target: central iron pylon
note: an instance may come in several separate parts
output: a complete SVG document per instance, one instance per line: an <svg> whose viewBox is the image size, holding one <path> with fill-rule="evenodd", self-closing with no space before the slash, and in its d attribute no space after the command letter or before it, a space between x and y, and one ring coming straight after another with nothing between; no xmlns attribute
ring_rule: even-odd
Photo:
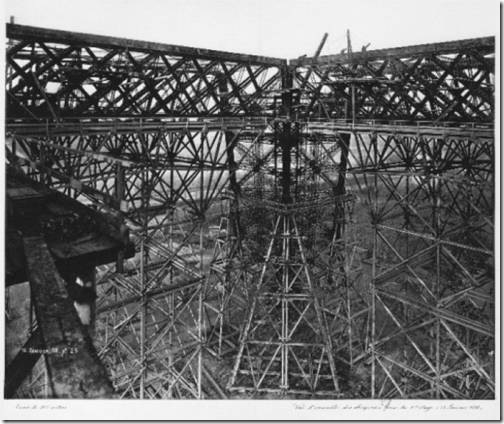
<svg viewBox="0 0 504 424"><path fill-rule="evenodd" d="M254 293L241 336L240 344L230 384L231 389L245 388L257 392L271 392L307 394L323 394L332 396L339 391L332 343L321 301L305 252L295 215L291 213L282 213L276 216L261 273L253 289Z"/></svg>
<svg viewBox="0 0 504 424"><path fill-rule="evenodd" d="M348 154L348 137L341 137L331 151L324 151L324 140L302 132L300 124L286 120L276 122L269 143L272 156L265 166L264 177L256 180L257 184L240 194L244 207L240 216L242 221L255 223L234 240L235 249L232 260L242 262L247 258L248 277L241 274L222 282L221 290L228 293L226 305L229 321L242 322L239 339L234 340L237 352L228 386L231 391L244 391L256 394L301 395L336 397L340 395L340 386L336 362L342 367L341 376L348 372L352 361L351 331L349 315L342 319L334 305L343 299L344 309L351 303L349 291L341 290L348 287L346 256L345 226L353 198L345 193L345 170ZM239 308L232 308L231 298L236 297L239 286L243 302L235 302ZM219 317L219 349L222 345L223 313ZM344 346L333 346L334 341L342 341L334 333L344 334ZM337 170L323 168L332 160L340 164Z"/></svg>

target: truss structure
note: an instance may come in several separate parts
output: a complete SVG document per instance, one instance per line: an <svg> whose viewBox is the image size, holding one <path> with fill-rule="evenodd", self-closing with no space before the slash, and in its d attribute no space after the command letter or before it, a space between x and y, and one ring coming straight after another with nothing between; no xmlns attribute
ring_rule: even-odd
<svg viewBox="0 0 504 424"><path fill-rule="evenodd" d="M7 113L11 116L21 116L25 118L56 118L111 116L151 116L156 115L177 116L260 115L262 111L272 107L274 100L273 90L279 88L280 76L279 67L283 66L285 61L275 59L175 46L56 31L13 25L9 25L9 38L14 43L9 47L7 83L8 88Z"/></svg>
<svg viewBox="0 0 504 424"><path fill-rule="evenodd" d="M123 220L123 231L132 233L137 254L126 262L120 253L116 262L97 271L98 300L95 344L119 395L128 398L209 398L233 396L237 391L252 396L423 398L494 398L494 350L493 199L494 39L486 38L292 60L270 58L51 30L8 24L6 96L7 109L6 162L34 179ZM222 378L212 360L230 369Z"/></svg>
<svg viewBox="0 0 504 424"><path fill-rule="evenodd" d="M370 347L373 397L432 398L493 398L495 390L493 376L494 329L493 216L493 130L477 129L470 135L456 130L424 129L421 133L392 131L374 126L366 131L362 128L353 133L354 147L348 171L364 196L368 210L372 235L370 266L371 319Z"/></svg>
<svg viewBox="0 0 504 424"><path fill-rule="evenodd" d="M298 89L299 106L298 110L300 114L312 117L355 119L398 121L426 121L493 122L494 100L493 94L494 78L494 38L489 38L378 50L336 55L322 56L315 59L301 59L290 61L295 67L294 87Z"/></svg>

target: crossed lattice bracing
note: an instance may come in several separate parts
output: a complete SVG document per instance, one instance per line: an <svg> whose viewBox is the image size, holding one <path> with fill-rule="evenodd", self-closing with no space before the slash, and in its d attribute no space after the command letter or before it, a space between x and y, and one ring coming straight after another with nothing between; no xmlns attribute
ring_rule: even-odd
<svg viewBox="0 0 504 424"><path fill-rule="evenodd" d="M475 131L471 135L448 131L426 131L422 134L389 132L375 128L355 133L349 170L360 190L366 197L374 239L370 242L372 254L370 265L373 325L370 350L374 367L372 393L376 397L447 398L490 398L494 397L493 360L494 345L493 266L493 132L486 130Z"/></svg>
<svg viewBox="0 0 504 424"><path fill-rule="evenodd" d="M243 388L259 392L285 392L309 394L319 392L329 396L338 391L338 385L332 345L320 299L315 293L316 285L312 271L309 267L296 220L291 214L275 216L267 253L260 274L254 283L254 295L247 315L231 384L233 389Z"/></svg>
<svg viewBox="0 0 504 424"><path fill-rule="evenodd" d="M228 164L230 149L236 149L236 166L243 170L238 179L241 184L252 176L251 170L263 159L255 155L254 141L265 133L264 122L227 121L225 129L221 121L202 123L186 121L165 122L162 130L159 121L154 125L133 123L126 121L115 122L116 131L110 133L110 126L82 123L80 135L70 134L64 124L48 130L53 132L51 144L46 142L47 133L37 125L24 129L21 137L15 129L8 144L8 155L12 164L86 202L90 202L112 213L122 215L133 232L138 253L122 270L108 269L99 279L100 302L97 306L99 325L98 339L101 345L99 352L105 363L118 364L112 371L112 380L122 395L130 397L202 397L201 379L202 302L204 275L202 256L205 252L202 239L206 224L213 214L212 204L228 186L231 174Z"/></svg>
<svg viewBox="0 0 504 424"><path fill-rule="evenodd" d="M486 38L293 60L286 60L19 26L7 25L7 164L19 168L35 179L108 213L122 217L136 244L136 255L98 271L97 348L120 395L134 398L194 398L227 396L226 385L235 392L334 397L493 398L494 394L494 350L493 199L494 39ZM213 375L210 357L230 364L226 379Z"/></svg>
<svg viewBox="0 0 504 424"><path fill-rule="evenodd" d="M236 148L239 157L236 166L246 161L254 161L252 145L265 125L265 121L227 121L225 125L219 120L203 123L186 120L169 121L131 121L117 120L104 123L82 122L78 124L56 125L35 124L26 126L15 124L10 126L10 136L7 141L9 159L46 179L50 179L70 193L78 192L88 197L92 202L124 214L136 225L141 225L141 218L145 212L154 218L160 212L181 203L194 216L204 214L211 202L225 187L230 175L227 162L229 151ZM80 126L80 131L75 133L75 125ZM242 178L250 178L246 173Z"/></svg>
<svg viewBox="0 0 504 424"><path fill-rule="evenodd" d="M475 121L492 122L494 105L493 95L494 79L494 38L490 38L371 51L320 57L316 59L303 59L291 61L295 66L295 86L298 90L299 105L298 110L299 114L330 119L363 119L405 121Z"/></svg>
<svg viewBox="0 0 504 424"><path fill-rule="evenodd" d="M40 118L63 118L89 116L152 116L156 115L175 116L258 115L271 114L275 95L274 91L279 89L280 74L279 69L285 61L267 58L157 44L62 32L37 29L15 25L8 25L10 44L7 54L8 67L7 80L8 91L7 108L9 116Z"/></svg>

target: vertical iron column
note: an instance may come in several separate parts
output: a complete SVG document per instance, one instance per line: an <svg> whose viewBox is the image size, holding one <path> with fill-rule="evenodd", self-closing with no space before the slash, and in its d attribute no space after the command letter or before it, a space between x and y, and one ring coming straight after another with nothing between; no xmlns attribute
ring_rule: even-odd
<svg viewBox="0 0 504 424"><path fill-rule="evenodd" d="M235 143L234 140L235 136L233 132L225 129L225 141L227 156L227 161L229 176L229 187L233 194L234 198L231 202L230 208L228 229L231 233L231 235L237 237L236 232L239 232L239 224L238 201L237 199L240 193L240 187L237 181L236 172L238 167L235 161L234 150ZM218 84L218 91L221 111L223 116L227 115L231 110L231 106L229 102L229 89L228 82L224 74L217 74Z"/></svg>
<svg viewBox="0 0 504 424"><path fill-rule="evenodd" d="M125 196L126 185L125 178L125 172L124 167L120 164L116 164L115 187L115 195L117 203L117 209L124 213L127 212L127 208L126 203L124 200ZM124 270L124 250L122 249L117 253L116 266L116 271L121 274Z"/></svg>
<svg viewBox="0 0 504 424"><path fill-rule="evenodd" d="M280 109L281 111L281 116L283 116L290 120L292 114L293 100L292 94L293 84L293 70L287 67L281 69L282 78L281 76L282 92L282 104Z"/></svg>
<svg viewBox="0 0 504 424"><path fill-rule="evenodd" d="M278 139L281 152L282 166L281 180L282 194L282 203L292 203L291 190L292 181L291 176L291 150L295 142L291 134L290 122L284 122L279 130Z"/></svg>
<svg viewBox="0 0 504 424"><path fill-rule="evenodd" d="M346 134L338 134L341 152L337 183L333 188L333 192L336 197L346 194L346 174L348 163L349 150L351 135L350 133ZM335 208L334 222L336 239L341 239L344 233L345 209L341 202L336 201Z"/></svg>

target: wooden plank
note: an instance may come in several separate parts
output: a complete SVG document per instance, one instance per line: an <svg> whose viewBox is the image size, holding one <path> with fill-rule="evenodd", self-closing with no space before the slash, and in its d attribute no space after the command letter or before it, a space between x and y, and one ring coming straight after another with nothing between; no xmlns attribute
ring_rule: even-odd
<svg viewBox="0 0 504 424"><path fill-rule="evenodd" d="M72 242L57 241L50 243L50 250L57 260L63 260L71 258L81 258L87 255L94 253L98 254L107 251L117 251L117 242L107 236L94 233L89 233L84 239L84 237L70 241Z"/></svg>
<svg viewBox="0 0 504 424"><path fill-rule="evenodd" d="M22 186L24 187L19 187L7 188L7 196L14 201L20 200L24 200L41 199L45 197L45 195L28 186Z"/></svg>
<svg viewBox="0 0 504 424"><path fill-rule="evenodd" d="M104 236L109 237L118 243L117 249L128 248L130 244L129 237L129 232L121 217L117 213L116 215L101 213L55 190L51 190L39 183L32 180L25 175L17 171L11 167L8 167L7 182L17 188L32 190L41 194L40 200L45 200L43 210L39 206L34 210L40 215L43 211L54 216L61 215L78 214L83 216L87 215L94 220L96 227L95 229ZM26 200L29 201L39 199L39 197L34 196ZM13 204L15 210L18 204ZM20 211L14 210L14 214Z"/></svg>
<svg viewBox="0 0 504 424"><path fill-rule="evenodd" d="M38 235L23 236L23 243L26 255L27 265L32 297L39 327L46 350L46 362L50 377L50 390L52 397L61 398L115 398L113 389L106 372L105 368L98 358L90 338L81 324L76 311L66 290L64 281L57 271L53 260L46 244L42 237Z"/></svg>

